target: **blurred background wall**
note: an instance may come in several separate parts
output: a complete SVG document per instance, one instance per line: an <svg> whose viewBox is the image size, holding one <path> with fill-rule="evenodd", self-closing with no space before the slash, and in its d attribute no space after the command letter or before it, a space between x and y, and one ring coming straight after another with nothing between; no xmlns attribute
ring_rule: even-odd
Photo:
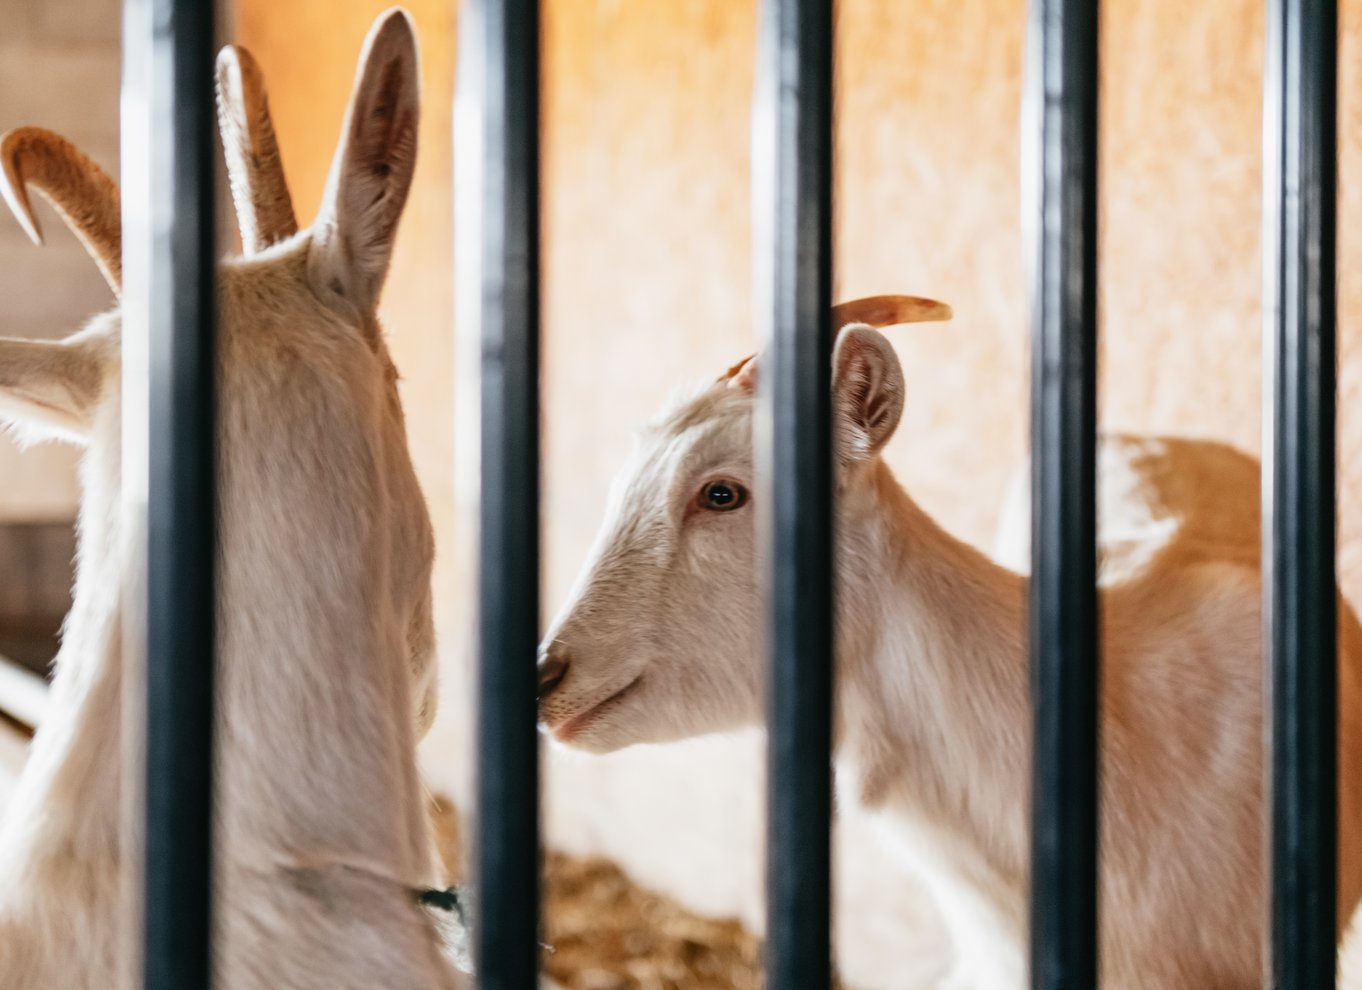
<svg viewBox="0 0 1362 990"><path fill-rule="evenodd" d="M62 0L56 4L3 0L4 29L0 34L0 132L24 124L42 124L65 133L116 177L118 172L120 45L121 6L109 0ZM111 293L77 241L43 203L38 209L48 246L39 252L7 214L0 222L0 299L4 299L0 335L40 338L58 337L77 329L88 317L112 305ZM20 455L16 443L0 435L0 521L58 521L74 518L77 496L74 471L76 453L68 447L44 446Z"/></svg>
<svg viewBox="0 0 1362 990"><path fill-rule="evenodd" d="M0 33L0 132L23 124L40 123L67 134L113 175L118 176L119 150L120 5L110 0L76 0L46 3L0 0L4 29ZM76 464L79 452L67 446L47 445L21 451L13 439L0 430L0 653L41 671L56 652L58 631L69 604L70 565L74 550L73 522L77 505ZM5 210L0 222L0 335L39 338L57 338L78 329L87 318L111 306L114 297L77 241L43 201L36 204L47 247L37 250Z"/></svg>
<svg viewBox="0 0 1362 990"><path fill-rule="evenodd" d="M545 609L563 599L598 525L607 483L629 446L631 431L675 386L716 373L752 349L748 134L756 24L756 0L558 0L545 4ZM953 303L953 324L892 330L908 375L908 408L889 457L912 493L953 532L986 546L1006 481L1024 454L1029 382L1017 173L1024 0L842 0L839 6L838 296L915 291ZM1102 414L1106 428L1215 437L1257 452L1260 420L1259 188L1262 16L1260 0L1188 5L1172 0L1111 0L1103 5ZM426 82L420 167L382 309L404 381L413 448L441 535L438 598L446 672L442 718L424 751L432 782L459 797L467 788L471 575L476 489L476 326L462 320L454 331L452 103L457 9L452 0L413 0ZM546 772L546 814L555 846L609 854L645 883L676 893L697 908L760 922L761 737L756 733L590 759L551 753ZM382 0L236 0L238 36L264 65L299 216L306 222L318 202L362 37ZM0 128L36 121L69 132L111 170L116 170L117 5L110 0L4 1L12 13L0 43ZM1350 601L1362 597L1362 276L1354 263L1362 204L1362 101L1357 100L1362 0L1342 2L1340 573ZM847 822L839 838L839 948L846 978L858 986L905 987L940 963L937 929L860 823ZM0 283L7 332L50 337L106 303L107 293L68 235L49 219L50 251L30 250L12 223L0 221ZM68 453L0 451L0 518L69 515L73 494Z"/></svg>

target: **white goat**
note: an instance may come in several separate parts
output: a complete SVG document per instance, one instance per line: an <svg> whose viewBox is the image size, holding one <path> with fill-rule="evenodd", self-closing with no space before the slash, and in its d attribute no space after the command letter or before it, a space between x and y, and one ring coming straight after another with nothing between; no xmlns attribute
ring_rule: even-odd
<svg viewBox="0 0 1362 990"><path fill-rule="evenodd" d="M841 331L833 360L838 542L836 659L839 675L835 756L843 797L880 820L933 889L956 943L957 963L950 985L995 990L1024 984L1031 726L1025 637L1027 580L949 535L909 498L879 456L903 412L903 371L887 339L857 324ZM1129 990L1258 987L1264 930L1262 707L1259 577L1256 558L1188 551L1172 540L1136 578L1114 584L1102 593L1102 827L1101 950L1103 986ZM751 487L753 392L760 360L751 360L650 424L613 488L603 529L577 587L545 639L541 664L541 720L558 741L596 753L762 722L761 628ZM1359 699L1360 630L1342 607L1339 918L1348 919L1362 889Z"/></svg>
<svg viewBox="0 0 1362 990"><path fill-rule="evenodd" d="M379 19L368 36L322 209L311 230L296 232L256 69L246 53L227 53L219 64L226 140L248 257L223 263L219 275L219 558L215 984L229 988L462 987L413 891L433 879L434 861L414 746L433 714L432 528L409 456L396 378L375 311L415 163L419 102L416 42L407 15L393 10ZM51 706L0 831L0 985L7 990L124 987L133 983L120 889L138 840L120 821L123 649L120 621L140 549L119 523L121 318L116 309L60 343L0 340L0 418L31 439L61 438L85 444L76 599L57 664ZM4 193L21 221L37 237L25 185L41 190L80 235L117 292L121 282L118 190L93 162L52 133L26 128L3 140Z"/></svg>

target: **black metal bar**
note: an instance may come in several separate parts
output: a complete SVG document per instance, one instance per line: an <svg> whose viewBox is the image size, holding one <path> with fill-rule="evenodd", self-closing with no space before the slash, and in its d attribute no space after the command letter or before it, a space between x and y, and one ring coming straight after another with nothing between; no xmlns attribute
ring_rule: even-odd
<svg viewBox="0 0 1362 990"><path fill-rule="evenodd" d="M1269 845L1272 868L1270 960L1271 985L1279 990L1312 990L1334 986L1336 962L1337 772L1337 661L1335 550L1335 295L1337 6L1334 0L1269 0L1264 101L1265 354L1272 398L1264 442L1268 470L1264 484L1264 607L1271 809Z"/></svg>
<svg viewBox="0 0 1362 990"><path fill-rule="evenodd" d="M468 9L472 23L463 27L482 36L482 348L479 728L476 859L477 893L474 948L480 986L489 990L532 990L537 986L539 905L537 678L536 668L539 620L539 85L540 14L537 0L476 0Z"/></svg>
<svg viewBox="0 0 1362 990"><path fill-rule="evenodd" d="M1098 751L1098 703L1099 669L1096 563L1095 459L1097 320L1097 71L1098 5L1096 0L1032 0L1029 29L1028 127L1024 130L1038 211L1032 281L1033 361L1032 375L1033 571L1030 588L1030 640L1034 729L1030 947L1031 986L1037 990L1091 990L1097 981Z"/></svg>
<svg viewBox="0 0 1362 990"><path fill-rule="evenodd" d="M769 468L766 525L768 653L768 781L766 985L774 990L826 990L831 980L830 905L831 740L833 676L833 552L831 407L832 67L832 0L766 0L762 12L761 65L772 100L774 147L765 151L774 166L774 187L755 193L774 197L770 357L760 382L765 402L762 457Z"/></svg>
<svg viewBox="0 0 1362 990"><path fill-rule="evenodd" d="M146 301L149 363L146 794L144 974L147 990L179 990L209 986L211 958L213 684L214 680L215 448L215 260L212 69L216 5L204 0L151 0L149 17L128 20L151 31L145 45L150 105L147 145L150 248Z"/></svg>

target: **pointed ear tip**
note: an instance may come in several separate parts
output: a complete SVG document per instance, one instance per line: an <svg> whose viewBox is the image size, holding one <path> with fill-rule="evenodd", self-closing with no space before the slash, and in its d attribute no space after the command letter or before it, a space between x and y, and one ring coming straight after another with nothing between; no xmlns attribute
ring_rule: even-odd
<svg viewBox="0 0 1362 990"><path fill-rule="evenodd" d="M224 48L219 54L215 66L215 93L218 103L220 126L224 126L231 109L232 104L240 101L243 88L239 61L230 53L228 48Z"/></svg>
<svg viewBox="0 0 1362 990"><path fill-rule="evenodd" d="M216 71L220 77L228 70L239 69L240 61L240 50L234 45L226 45L218 52L215 62Z"/></svg>
<svg viewBox="0 0 1362 990"><path fill-rule="evenodd" d="M229 75L235 78L242 85L259 85L263 77L258 63L248 48L238 45L233 44L224 46L219 52L215 63L219 79Z"/></svg>
<svg viewBox="0 0 1362 990"><path fill-rule="evenodd" d="M399 88L419 101L420 77L418 43L410 14L403 7L393 7L379 16L370 27L362 47L357 72L357 85L382 67L384 72L396 65Z"/></svg>
<svg viewBox="0 0 1362 990"><path fill-rule="evenodd" d="M394 6L383 12L375 21L370 33L371 45L386 44L400 44L411 48L414 52L416 45L416 38L414 21L409 11L403 6Z"/></svg>
<svg viewBox="0 0 1362 990"><path fill-rule="evenodd" d="M413 18L408 8L399 4L388 8L379 15L379 21L385 26L391 22L400 21L404 27L411 31L413 27Z"/></svg>

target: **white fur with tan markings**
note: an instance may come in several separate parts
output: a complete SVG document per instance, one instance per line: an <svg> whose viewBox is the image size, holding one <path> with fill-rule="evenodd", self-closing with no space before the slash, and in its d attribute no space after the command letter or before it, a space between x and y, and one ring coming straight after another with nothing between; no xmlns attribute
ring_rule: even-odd
<svg viewBox="0 0 1362 990"><path fill-rule="evenodd" d="M836 763L845 803L875 817L932 887L954 937L957 963L950 987L1020 988L1024 979L1031 734L1026 649L1026 579L946 533L903 491L879 455L902 411L904 379L886 338L864 325L843 329L833 359L838 537ZM1264 928L1261 624L1258 561L1243 543L1167 539L1102 592L1102 985L1124 990L1258 987ZM615 481L599 538L575 588L546 636L544 665L554 673L541 700L541 721L559 741L596 753L756 724L763 719L755 502L728 512L696 510L699 487L714 477L752 486L755 362L680 402L642 432L634 455ZM1362 889L1359 686L1362 645L1356 620L1341 601L1340 918L1348 919ZM1237 506L1244 492L1221 493Z"/></svg>

